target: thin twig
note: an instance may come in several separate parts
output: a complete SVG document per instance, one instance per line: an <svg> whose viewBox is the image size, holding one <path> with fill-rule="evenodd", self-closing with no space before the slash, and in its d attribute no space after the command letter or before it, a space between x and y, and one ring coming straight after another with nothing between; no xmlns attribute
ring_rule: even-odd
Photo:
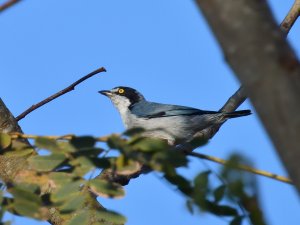
<svg viewBox="0 0 300 225"><path fill-rule="evenodd" d="M290 30L297 19L300 15L300 0L295 0L293 5L289 12L280 25L280 28L286 36L287 36Z"/></svg>
<svg viewBox="0 0 300 225"><path fill-rule="evenodd" d="M272 173L262 170L256 169L246 165L240 164L239 164L234 168L241 170L249 172L255 174L263 176L280 181L286 183L293 184L291 180L288 178ZM228 161L227 161L223 159L199 153L191 152L185 152L187 155L192 156L203 159L207 160L220 164L224 165L228 165Z"/></svg>
<svg viewBox="0 0 300 225"><path fill-rule="evenodd" d="M16 132L11 132L13 133L9 133L12 139L19 139L21 138L32 139L34 140L40 138L44 138L52 140L64 140L68 141L74 138L76 138L76 136L72 134L60 135L61 136L55 135L51 135L43 136L27 134L20 133ZM99 137L95 137L95 140L98 142L107 142L109 137L111 137L111 135L107 136Z"/></svg>
<svg viewBox="0 0 300 225"><path fill-rule="evenodd" d="M291 180L285 177L278 175L265 171L256 169L246 165L244 165L240 164L236 166L236 168L242 170L255 174L263 176L287 183L292 184ZM18 133L14 132L16 133L10 133L12 139L18 139L23 138L30 139L45 138L53 140L72 140L70 139L77 137L74 135L70 134L59 136L43 136L33 135ZM191 156L207 160L224 165L228 165L228 161L215 157L199 153L184 151L185 154ZM110 136L96 137L95 138L96 141L101 142L107 142L107 141L111 135Z"/></svg>
<svg viewBox="0 0 300 225"><path fill-rule="evenodd" d="M21 1L22 0L10 0L6 2L1 5L0 6L0 13L12 6L17 3Z"/></svg>
<svg viewBox="0 0 300 225"><path fill-rule="evenodd" d="M230 112L234 111L247 99L247 95L245 90L243 86L241 86L227 101L224 105L220 110L220 111L225 112Z"/></svg>
<svg viewBox="0 0 300 225"><path fill-rule="evenodd" d="M75 89L75 85L76 86L84 81L97 74L102 72L106 72L106 69L103 67L100 68L88 74L75 82L66 88L52 95L38 103L34 105L33 105L25 111L15 118L18 121L22 119L28 115L30 113L38 108L63 95Z"/></svg>

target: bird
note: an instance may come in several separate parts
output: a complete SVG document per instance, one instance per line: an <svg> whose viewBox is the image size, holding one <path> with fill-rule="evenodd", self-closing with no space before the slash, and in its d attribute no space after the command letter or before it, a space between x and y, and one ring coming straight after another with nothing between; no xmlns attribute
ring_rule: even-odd
<svg viewBox="0 0 300 225"><path fill-rule="evenodd" d="M210 111L184 106L158 103L149 101L138 91L130 87L123 86L119 86L109 90L105 90L99 91L99 93L109 98L118 111L121 117L126 129L142 128L144 131L143 135L147 137L154 138L165 139L171 145L186 143L192 141L195 134L200 131L215 125L223 123L228 119L251 115L251 110L241 110L232 112Z"/></svg>

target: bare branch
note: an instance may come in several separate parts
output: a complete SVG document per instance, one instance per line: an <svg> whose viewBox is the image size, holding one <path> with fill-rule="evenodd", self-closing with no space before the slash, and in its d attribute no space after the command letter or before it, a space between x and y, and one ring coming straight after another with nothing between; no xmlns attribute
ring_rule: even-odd
<svg viewBox="0 0 300 225"><path fill-rule="evenodd" d="M293 5L292 7L285 18L284 19L280 26L282 31L283 31L285 35L287 35L294 24L295 22L298 18L300 14L300 0L295 0Z"/></svg>
<svg viewBox="0 0 300 225"><path fill-rule="evenodd" d="M240 165L236 165L235 169L237 169L252 173L258 175L266 177L280 181L285 183L292 184L292 181L288 178L272 173L262 170L256 169L246 165L238 164ZM228 161L215 157L199 153L193 152L185 152L187 155L210 161L223 165L228 165Z"/></svg>
<svg viewBox="0 0 300 225"><path fill-rule="evenodd" d="M1 5L0 6L0 13L9 8L17 3L21 1L22 0L10 0L6 2Z"/></svg>
<svg viewBox="0 0 300 225"><path fill-rule="evenodd" d="M86 75L72 84L66 88L52 95L38 103L34 105L33 105L25 111L15 118L18 121L24 118L25 117L30 113L40 107L61 96L69 92L74 90L77 85L88 79L97 74L102 72L106 72L106 68L102 67Z"/></svg>

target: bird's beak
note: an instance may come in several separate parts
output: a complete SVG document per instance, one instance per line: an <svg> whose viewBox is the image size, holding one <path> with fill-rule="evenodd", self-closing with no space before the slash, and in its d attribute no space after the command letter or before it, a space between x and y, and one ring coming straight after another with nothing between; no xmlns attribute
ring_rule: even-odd
<svg viewBox="0 0 300 225"><path fill-rule="evenodd" d="M111 91L107 90L102 90L97 93L99 93L103 95L108 96L108 97L112 95Z"/></svg>

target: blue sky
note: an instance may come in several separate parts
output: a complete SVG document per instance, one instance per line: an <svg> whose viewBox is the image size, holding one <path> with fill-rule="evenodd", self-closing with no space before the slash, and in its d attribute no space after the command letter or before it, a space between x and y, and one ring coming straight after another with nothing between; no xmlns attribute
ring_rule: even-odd
<svg viewBox="0 0 300 225"><path fill-rule="evenodd" d="M218 110L239 86L239 82L225 62L219 46L204 19L192 1L172 0L131 1L75 0L46 0L42 1L25 1L8 10L0 15L1 36L0 69L1 76L0 95L10 109L16 116L33 104L67 86L87 73L103 65L108 71L92 78L79 86L72 92L34 112L19 122L25 133L45 135L75 134L99 136L123 131L124 127L117 112L107 98L98 94L96 91L122 85L134 87L143 93L148 100L184 105L210 110ZM191 224L221 225L227 222L206 214L190 215L185 208L183 198L156 175L151 174L132 181L126 188L126 197L121 200L101 200L105 206L120 212L128 217L128 225L137 225L170 224L174 225ZM266 133L248 100L240 108L253 110L254 115L229 121L221 129L208 145L197 151L224 158L234 152L239 152L253 161L255 167L283 175L286 173ZM298 195L292 186L257 176L260 192L260 199L267 219L270 225L294 224L300 220ZM294 1L290 0L281 1L271 0L270 4L278 22L282 20ZM206 168L200 160L191 160L189 168L183 172L191 177ZM300 27L298 21L291 32L289 39L298 53L300 49L299 37ZM44 224L16 217L12 217L14 224ZM216 170L220 167L208 162Z"/></svg>

